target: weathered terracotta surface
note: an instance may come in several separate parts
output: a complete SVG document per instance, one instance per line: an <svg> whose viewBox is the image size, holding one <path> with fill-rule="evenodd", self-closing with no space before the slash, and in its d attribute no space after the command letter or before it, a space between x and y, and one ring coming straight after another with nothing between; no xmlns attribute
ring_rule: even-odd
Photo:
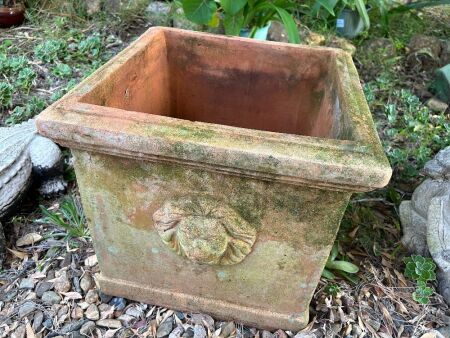
<svg viewBox="0 0 450 338"><path fill-rule="evenodd" d="M89 220L101 269L100 286L107 293L189 311L204 311L225 319L232 319L263 328L279 328L298 330L308 322L308 306L335 237L343 213L352 192L369 190L387 185L391 170L382 150L350 56L341 51L327 48L314 48L211 35L166 28L151 28L142 37L39 116L37 122L40 133L72 149L76 162L76 172L84 207Z"/></svg>

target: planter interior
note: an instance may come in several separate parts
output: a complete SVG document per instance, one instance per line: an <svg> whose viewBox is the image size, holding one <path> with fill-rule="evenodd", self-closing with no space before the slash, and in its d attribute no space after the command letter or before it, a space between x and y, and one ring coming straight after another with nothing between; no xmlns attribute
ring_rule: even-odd
<svg viewBox="0 0 450 338"><path fill-rule="evenodd" d="M82 98L81 102L182 119L253 129L326 138L346 138L349 131L342 118L336 91L333 52L298 49L288 54L282 49L273 48L268 51L265 46L241 44L235 48L224 48L221 40L205 40L196 35L180 39L179 33L172 31L162 31L157 41L128 61L126 66L120 68L112 76L111 80L100 84Z"/></svg>
<svg viewBox="0 0 450 338"><path fill-rule="evenodd" d="M107 293L187 311L207 312L224 319L231 319L261 328L299 330L308 323L308 307L335 238L340 221L352 192L370 190L387 185L391 170L378 138L350 55L336 49L307 47L212 35L167 28L151 28L144 35L60 100L45 110L37 119L38 132L72 149L80 192L93 237L101 271L100 286Z"/></svg>

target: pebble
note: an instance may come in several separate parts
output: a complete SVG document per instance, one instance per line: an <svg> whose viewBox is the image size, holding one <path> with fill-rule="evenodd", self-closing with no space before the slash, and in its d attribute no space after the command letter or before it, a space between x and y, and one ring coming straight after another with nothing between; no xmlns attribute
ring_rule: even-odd
<svg viewBox="0 0 450 338"><path fill-rule="evenodd" d="M187 328L185 332L182 334L182 338L193 338L194 336L194 329L193 331L192 327L188 327L190 328Z"/></svg>
<svg viewBox="0 0 450 338"><path fill-rule="evenodd" d="M280 329L278 330L274 333L275 337L280 338L288 338L287 334L282 330Z"/></svg>
<svg viewBox="0 0 450 338"><path fill-rule="evenodd" d="M132 321L136 320L136 318L132 316L125 314L121 314L117 319L121 321L124 326L129 326Z"/></svg>
<svg viewBox="0 0 450 338"><path fill-rule="evenodd" d="M30 292L25 298L25 300L33 300L37 299L37 296L35 292Z"/></svg>
<svg viewBox="0 0 450 338"><path fill-rule="evenodd" d="M232 335L236 331L236 327L233 321L228 323L222 326L221 332L219 336L219 337L223 338L227 338Z"/></svg>
<svg viewBox="0 0 450 338"><path fill-rule="evenodd" d="M96 305L94 304L92 304L86 309L85 314L85 315L87 319L95 321L100 319L100 316L99 311Z"/></svg>
<svg viewBox="0 0 450 338"><path fill-rule="evenodd" d="M42 324L44 317L44 315L42 311L37 311L34 316L32 327L34 331L39 331L40 328Z"/></svg>
<svg viewBox="0 0 450 338"><path fill-rule="evenodd" d="M92 256L87 257L84 262L85 266L90 267L91 267L95 266L98 262L97 257L96 255L92 255Z"/></svg>
<svg viewBox="0 0 450 338"><path fill-rule="evenodd" d="M90 337L94 331L96 327L95 323L91 321L87 321L89 322L84 323L81 328L80 331L81 334L85 336L89 336Z"/></svg>
<svg viewBox="0 0 450 338"><path fill-rule="evenodd" d="M142 314L142 312L138 309L136 307L132 306L133 307L130 307L124 312L128 315L132 316L136 318L140 318Z"/></svg>
<svg viewBox="0 0 450 338"><path fill-rule="evenodd" d="M80 283L80 287L83 292L86 293L94 286L94 282L92 276L88 273L87 273L81 278Z"/></svg>
<svg viewBox="0 0 450 338"><path fill-rule="evenodd" d="M274 335L270 332L266 330L265 329L262 333L262 338L274 338Z"/></svg>
<svg viewBox="0 0 450 338"><path fill-rule="evenodd" d="M53 283L46 281L42 281L44 282L39 282L36 286L35 291L37 295L39 298L42 297L43 293L52 289L53 287Z"/></svg>
<svg viewBox="0 0 450 338"><path fill-rule="evenodd" d="M123 310L126 306L126 301L124 298L118 297L113 297L109 303L110 305L115 307L115 309L119 311Z"/></svg>
<svg viewBox="0 0 450 338"><path fill-rule="evenodd" d="M196 324L194 327L194 333L193 337L196 338L205 338L207 335L205 328L203 326Z"/></svg>
<svg viewBox="0 0 450 338"><path fill-rule="evenodd" d="M103 303L102 303L98 306L99 312L100 310L100 315L102 319L109 318L113 318L114 309L113 306Z"/></svg>
<svg viewBox="0 0 450 338"><path fill-rule="evenodd" d="M96 322L96 325L102 327L116 329L123 327L120 321L115 319L101 319Z"/></svg>
<svg viewBox="0 0 450 338"><path fill-rule="evenodd" d="M102 292L100 292L99 295L100 299L102 303L108 303L113 297L109 295L107 295Z"/></svg>
<svg viewBox="0 0 450 338"><path fill-rule="evenodd" d="M179 325L169 334L169 338L180 338L182 334L183 334L185 330L184 330L183 326Z"/></svg>
<svg viewBox="0 0 450 338"><path fill-rule="evenodd" d="M67 278L67 273L64 273L64 274L60 276L56 282L55 281L54 288L55 290L60 293L62 292L66 292L70 291L71 287L71 283L68 277Z"/></svg>
<svg viewBox="0 0 450 338"><path fill-rule="evenodd" d="M80 330L80 329L86 321L85 319L81 319L83 320L74 321L66 324L60 329L59 333L63 334L67 334L74 331Z"/></svg>
<svg viewBox="0 0 450 338"><path fill-rule="evenodd" d="M67 314L68 314L69 310L69 307L67 305L63 305L58 311L57 313L57 317L59 318Z"/></svg>
<svg viewBox="0 0 450 338"><path fill-rule="evenodd" d="M82 310L86 310L89 306L90 304L86 302L82 302L78 303L78 305Z"/></svg>
<svg viewBox="0 0 450 338"><path fill-rule="evenodd" d="M301 332L297 333L294 337L295 338L317 338L315 334L311 332Z"/></svg>
<svg viewBox="0 0 450 338"><path fill-rule="evenodd" d="M30 289L30 290L34 288L34 280L31 278L23 278L20 283L19 288L20 289Z"/></svg>
<svg viewBox="0 0 450 338"><path fill-rule="evenodd" d="M61 300L61 298L56 292L52 291L48 291L44 292L41 298L44 303L51 304L58 304Z"/></svg>
<svg viewBox="0 0 450 338"><path fill-rule="evenodd" d="M74 319L79 319L83 318L83 309L81 307L77 306L72 310L71 314L71 318Z"/></svg>
<svg viewBox="0 0 450 338"><path fill-rule="evenodd" d="M51 318L47 318L43 323L43 326L48 329L51 329L53 326L53 320Z"/></svg>
<svg viewBox="0 0 450 338"><path fill-rule="evenodd" d="M445 112L448 108L448 104L439 100L440 99L434 98L430 98L426 103L427 107L434 111L439 112Z"/></svg>
<svg viewBox="0 0 450 338"><path fill-rule="evenodd" d="M197 314L192 314L191 318L191 322L194 324L201 325L208 325L206 326L210 329L208 330L214 331L214 319L210 316L209 315L196 313Z"/></svg>
<svg viewBox="0 0 450 338"><path fill-rule="evenodd" d="M29 301L24 303L19 307L18 314L20 318L22 318L28 315L33 312L36 308L36 304L33 302Z"/></svg>
<svg viewBox="0 0 450 338"><path fill-rule="evenodd" d="M25 325L21 324L23 325L19 325L11 336L11 338L25 338L25 336L26 330Z"/></svg>
<svg viewBox="0 0 450 338"><path fill-rule="evenodd" d="M170 334L173 329L173 323L172 318L168 318L162 323L161 323L157 329L156 336L158 338L166 337Z"/></svg>
<svg viewBox="0 0 450 338"><path fill-rule="evenodd" d="M441 327L437 329L438 332L446 338L450 338L450 326L443 326L445 327Z"/></svg>
<svg viewBox="0 0 450 338"><path fill-rule="evenodd" d="M95 303L97 302L99 298L96 290L89 290L86 295L85 297L85 301L90 304Z"/></svg>

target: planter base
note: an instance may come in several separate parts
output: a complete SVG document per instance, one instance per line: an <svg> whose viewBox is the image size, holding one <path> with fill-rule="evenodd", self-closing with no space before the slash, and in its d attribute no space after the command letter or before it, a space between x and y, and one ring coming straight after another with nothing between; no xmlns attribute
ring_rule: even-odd
<svg viewBox="0 0 450 338"><path fill-rule="evenodd" d="M307 325L309 317L308 311L297 313L297 317L293 318L290 314L279 313L251 307L246 307L228 302L190 295L189 294L172 292L162 289L139 285L128 281L110 278L100 274L97 279L100 285L101 291L105 293L152 304L157 304L165 307L178 309L182 311L200 312L204 312L225 320L233 320L251 326L256 326L263 329L272 330L282 327L292 331L297 331L303 328ZM266 323L262 327L261 323Z"/></svg>

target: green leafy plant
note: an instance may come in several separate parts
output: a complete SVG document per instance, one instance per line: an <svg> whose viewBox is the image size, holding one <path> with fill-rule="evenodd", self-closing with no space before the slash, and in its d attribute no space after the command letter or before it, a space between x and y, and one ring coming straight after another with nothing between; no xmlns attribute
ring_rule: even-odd
<svg viewBox="0 0 450 338"><path fill-rule="evenodd" d="M103 48L103 45L101 40L99 36L97 35L92 35L81 41L78 45L78 50L81 55L85 57L94 58L98 58Z"/></svg>
<svg viewBox="0 0 450 338"><path fill-rule="evenodd" d="M14 89L12 85L6 82L0 82L0 107L8 107L12 106L12 100Z"/></svg>
<svg viewBox="0 0 450 338"><path fill-rule="evenodd" d="M311 13L313 17L318 17L327 18L330 16L334 18L345 8L357 11L363 21L364 25L367 30L370 28L370 21L367 8L367 4L365 0L316 0L314 4L311 9ZM325 11L321 10L324 9Z"/></svg>
<svg viewBox="0 0 450 338"><path fill-rule="evenodd" d="M330 283L332 284L327 284L324 289L325 293L332 296L336 297L341 291L339 285Z"/></svg>
<svg viewBox="0 0 450 338"><path fill-rule="evenodd" d="M354 276L360 269L354 264L350 262L343 260L337 260L339 252L337 243L335 243L332 248L330 255L327 261L324 269L321 275L325 278L332 280L336 278L336 274L341 276L353 283L355 283L359 280Z"/></svg>
<svg viewBox="0 0 450 338"><path fill-rule="evenodd" d="M81 205L78 199L71 195L65 198L60 204L58 211L51 211L41 205L40 208L44 218L40 221L43 223L53 225L61 228L66 231L66 238L89 238L89 232Z"/></svg>
<svg viewBox="0 0 450 338"><path fill-rule="evenodd" d="M64 60L67 55L67 45L65 41L61 40L46 40L46 41L36 46L34 50L35 57L41 61L45 63L53 63L59 60L60 61Z"/></svg>
<svg viewBox="0 0 450 338"><path fill-rule="evenodd" d="M24 106L16 106L14 109L6 119L5 122L6 125L12 125L20 123L29 119L40 113L48 105L45 101L37 97L33 96L28 101Z"/></svg>
<svg viewBox="0 0 450 338"><path fill-rule="evenodd" d="M36 77L36 73L29 67L24 67L26 68L21 69L18 74L16 84L17 85L28 93Z"/></svg>
<svg viewBox="0 0 450 338"><path fill-rule="evenodd" d="M404 262L406 266L404 272L405 276L415 281L416 281L417 285L416 289L412 296L414 300L421 304L428 304L429 298L434 292L432 288L426 285L428 281L434 281L436 278L436 265L431 258L423 257L419 255L412 255L412 256L404 258Z"/></svg>
<svg viewBox="0 0 450 338"><path fill-rule="evenodd" d="M270 21L275 20L282 22L287 32L288 38L291 43L299 43L300 39L296 23L291 13L295 7L295 2L287 0L223 0L181 0L182 7L187 18L191 21L200 25L218 26L220 21L222 21L227 35L239 35L242 29L246 28L250 29L249 37L253 37L257 29L266 26Z"/></svg>
<svg viewBox="0 0 450 338"><path fill-rule="evenodd" d="M58 77L64 78L65 77L70 77L72 74L72 70L70 66L64 63L59 63L51 70L52 74Z"/></svg>

